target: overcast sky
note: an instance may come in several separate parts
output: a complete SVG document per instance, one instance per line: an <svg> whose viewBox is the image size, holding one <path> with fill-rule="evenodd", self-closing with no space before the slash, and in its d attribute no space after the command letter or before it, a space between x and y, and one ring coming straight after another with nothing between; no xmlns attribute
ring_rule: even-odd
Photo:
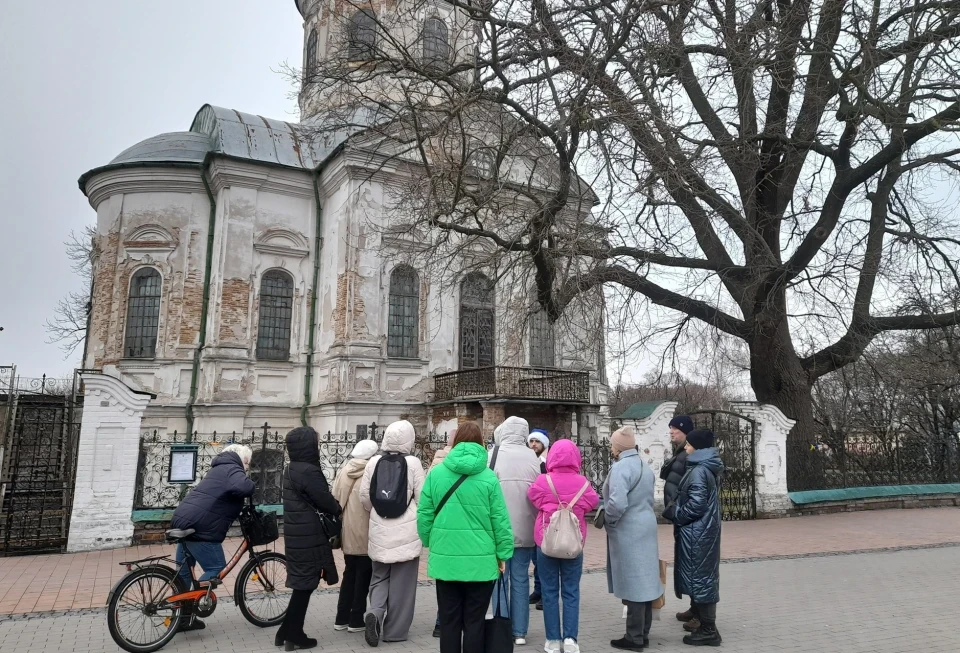
<svg viewBox="0 0 960 653"><path fill-rule="evenodd" d="M285 60L299 65L302 45L302 20L292 0L167 0L158 3L135 0L55 0L51 2L5 2L0 28L0 214L3 228L0 240L0 365L16 364L25 376L68 374L79 363L80 353L66 360L57 346L48 344L44 324L62 295L81 286L72 273L62 245L71 232L95 221L95 213L76 185L78 177L88 169L105 164L127 147L158 133L187 130L197 110L206 102L284 120L297 120L295 102L289 98L291 86L277 71Z"/></svg>

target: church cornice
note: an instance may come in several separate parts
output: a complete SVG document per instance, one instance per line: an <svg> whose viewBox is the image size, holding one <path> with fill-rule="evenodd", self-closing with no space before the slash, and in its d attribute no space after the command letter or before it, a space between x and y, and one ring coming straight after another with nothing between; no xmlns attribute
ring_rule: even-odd
<svg viewBox="0 0 960 653"><path fill-rule="evenodd" d="M205 192L198 166L173 167L168 164L160 166L119 167L98 173L86 181L85 190L90 204L96 210L103 201L113 195L132 193L167 192L182 192L186 193Z"/></svg>

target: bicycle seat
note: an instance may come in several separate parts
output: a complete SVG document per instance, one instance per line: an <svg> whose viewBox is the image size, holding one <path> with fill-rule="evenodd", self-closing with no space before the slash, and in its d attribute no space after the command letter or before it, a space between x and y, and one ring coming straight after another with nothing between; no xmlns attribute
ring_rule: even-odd
<svg viewBox="0 0 960 653"><path fill-rule="evenodd" d="M165 532L167 542L175 543L185 539L195 533L195 529L170 529Z"/></svg>

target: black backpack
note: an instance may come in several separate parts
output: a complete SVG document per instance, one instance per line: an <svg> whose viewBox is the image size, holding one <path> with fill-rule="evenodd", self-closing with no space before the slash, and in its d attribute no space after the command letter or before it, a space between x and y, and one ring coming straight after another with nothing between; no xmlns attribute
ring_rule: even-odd
<svg viewBox="0 0 960 653"><path fill-rule="evenodd" d="M408 502L407 495L408 488L407 475L408 468L405 455L397 453L383 453L373 471L370 490L370 499L374 509L381 517L390 519L397 518L403 515L412 501L412 495Z"/></svg>

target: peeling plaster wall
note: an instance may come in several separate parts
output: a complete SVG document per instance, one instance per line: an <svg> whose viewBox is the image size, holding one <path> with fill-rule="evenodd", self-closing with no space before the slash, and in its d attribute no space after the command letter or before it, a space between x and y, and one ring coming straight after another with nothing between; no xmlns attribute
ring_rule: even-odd
<svg viewBox="0 0 960 653"><path fill-rule="evenodd" d="M203 433L259 428L266 422L280 431L298 425L307 357L316 216L311 174L242 162L216 160L208 174L217 202L207 341L200 368L195 427ZM364 170L350 168L341 158L321 176L321 201L324 208L312 390L307 420L320 431L355 431L358 425L385 424L403 416L426 427L429 413L424 405L432 388L432 375L458 369L459 286L442 286L421 270L418 358L399 360L386 358L390 275L397 262L392 241L381 242L385 196L383 183ZM130 171L103 172L91 182L100 190L91 200L97 210L100 256L96 267L88 367L114 367L131 386L157 394L143 417L145 426L171 431L184 428L183 410L189 396L193 353L198 342L210 206L197 172L140 169L132 185ZM155 360L131 360L122 358L129 276L141 265L156 265L163 275L158 354ZM264 272L280 268L293 278L294 292L290 356L282 362L256 359L260 284ZM526 294L513 291L518 280L497 285L497 364L527 365L528 333L517 329L527 311ZM569 350L583 339L560 336L568 327L558 324L558 364L575 369L590 368L596 358ZM470 416L436 409L430 421L447 425ZM592 381L593 402L605 402L606 388Z"/></svg>

